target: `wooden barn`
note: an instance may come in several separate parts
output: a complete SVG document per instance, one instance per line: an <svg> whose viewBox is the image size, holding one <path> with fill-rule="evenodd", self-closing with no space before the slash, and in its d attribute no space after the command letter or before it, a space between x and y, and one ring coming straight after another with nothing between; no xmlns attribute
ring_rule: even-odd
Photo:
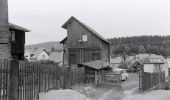
<svg viewBox="0 0 170 100"><path fill-rule="evenodd" d="M25 49L24 51L25 47L25 32L29 32L29 30L25 28L19 26L11 23L9 23L9 28L10 34L11 38L10 36L11 51L11 55L13 59L22 60L24 60L24 53Z"/></svg>
<svg viewBox="0 0 170 100"><path fill-rule="evenodd" d="M67 37L63 39L60 43L63 43L64 50L63 57L63 64L67 66L68 65L74 65L81 64L87 62L98 60L110 61L110 43L104 38L99 34L91 28L74 17L72 17L62 25L62 29L63 28L67 30Z"/></svg>

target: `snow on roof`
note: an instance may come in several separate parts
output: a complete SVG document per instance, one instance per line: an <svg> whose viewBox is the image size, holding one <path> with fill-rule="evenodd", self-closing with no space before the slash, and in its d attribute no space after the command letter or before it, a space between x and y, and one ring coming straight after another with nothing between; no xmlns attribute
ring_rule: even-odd
<svg viewBox="0 0 170 100"><path fill-rule="evenodd" d="M43 51L47 53L48 56L49 54L45 49L41 48L39 49L30 49L25 51L26 54L34 54L37 58Z"/></svg>
<svg viewBox="0 0 170 100"><path fill-rule="evenodd" d="M31 31L27 29L17 25L13 24L14 23L9 23L9 28L19 30L27 32L29 32Z"/></svg>
<svg viewBox="0 0 170 100"><path fill-rule="evenodd" d="M52 52L49 57L49 59L55 62L61 62L63 59L63 52Z"/></svg>

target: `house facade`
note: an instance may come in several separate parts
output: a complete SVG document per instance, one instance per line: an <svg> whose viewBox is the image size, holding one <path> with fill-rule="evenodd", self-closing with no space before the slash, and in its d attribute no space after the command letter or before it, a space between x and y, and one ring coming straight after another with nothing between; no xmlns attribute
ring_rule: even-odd
<svg viewBox="0 0 170 100"><path fill-rule="evenodd" d="M100 60L110 61L110 43L99 34L91 28L78 20L74 17L71 17L70 19L63 24L62 28L66 29L67 31L67 37L63 39L60 43L64 44L63 45L63 52L64 50L63 57L63 64L66 65L79 64L91 61Z"/></svg>
<svg viewBox="0 0 170 100"><path fill-rule="evenodd" d="M44 49L29 49L31 50L26 50L25 53L25 58L29 61L31 62L45 60L49 60L49 53Z"/></svg>
<svg viewBox="0 0 170 100"><path fill-rule="evenodd" d="M29 32L29 30L20 26L10 23L9 24L10 38L11 49L11 53L12 59L23 60L24 60L25 43L25 32Z"/></svg>

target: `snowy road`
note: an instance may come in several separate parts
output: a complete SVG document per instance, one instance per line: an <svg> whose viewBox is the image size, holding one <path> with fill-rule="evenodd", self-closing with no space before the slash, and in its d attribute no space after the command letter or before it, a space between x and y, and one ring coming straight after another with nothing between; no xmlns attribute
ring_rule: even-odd
<svg viewBox="0 0 170 100"><path fill-rule="evenodd" d="M86 85L88 86L81 86L83 85L73 87L73 90L68 89L64 90L58 90L50 91L47 93L41 93L40 98L39 100L123 100L127 95L131 95L132 94L134 90L138 89L138 75L136 74L129 74L129 79L126 81L122 82L122 87L97 87Z"/></svg>
<svg viewBox="0 0 170 100"><path fill-rule="evenodd" d="M129 79L123 82L122 83L122 87L111 87L107 88L107 92L106 90L104 91L103 92L104 88L99 89L95 90L98 92L93 92L93 96L89 98L91 98L91 100L124 100L122 99L126 97L126 95L131 95L134 91L138 90L138 86L139 84L138 79L138 75L133 73L132 73L130 74L129 75Z"/></svg>
<svg viewBox="0 0 170 100"><path fill-rule="evenodd" d="M137 94L138 88L138 79L137 75L133 74L130 74L130 78L127 81L123 82L122 87L100 87L100 88L92 86L87 85L85 86L79 85L81 86L77 86L73 89L59 90L54 90L50 91L47 93L41 93L40 95L40 99L38 100L148 100L170 100L170 90L156 90L149 92Z"/></svg>
<svg viewBox="0 0 170 100"><path fill-rule="evenodd" d="M136 74L129 74L129 79L126 81L122 83L122 88L117 88L113 87L112 89L107 92L103 94L103 96L98 99L93 99L96 100L123 100L127 95L131 95L134 91L138 90L138 75Z"/></svg>

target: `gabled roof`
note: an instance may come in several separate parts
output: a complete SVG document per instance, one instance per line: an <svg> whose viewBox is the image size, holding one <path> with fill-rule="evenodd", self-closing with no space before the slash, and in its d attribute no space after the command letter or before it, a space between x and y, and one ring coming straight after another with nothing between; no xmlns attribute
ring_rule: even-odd
<svg viewBox="0 0 170 100"><path fill-rule="evenodd" d="M28 54L33 54L37 57L44 51L45 53L46 51L46 53L49 57L49 54L45 49L41 48L40 49L36 49L26 50L25 52Z"/></svg>
<svg viewBox="0 0 170 100"><path fill-rule="evenodd" d="M67 20L62 26L62 28L67 29L67 25L70 21L75 20L78 22L84 27L88 30L90 31L96 36L107 43L111 44L109 43L111 42L109 42L99 34L94 30L90 27L77 19L76 18L72 16L72 17Z"/></svg>
<svg viewBox="0 0 170 100"><path fill-rule="evenodd" d="M52 52L49 57L49 60L51 60L55 62L61 62L63 59L63 52Z"/></svg>
<svg viewBox="0 0 170 100"><path fill-rule="evenodd" d="M111 68L110 65L110 63L106 61L100 60L95 60L97 61L92 61L81 64L78 65L81 65L92 68L98 70L106 68Z"/></svg>
<svg viewBox="0 0 170 100"><path fill-rule="evenodd" d="M9 24L9 28L19 30L27 32L29 32L31 31L27 29L17 25L10 23Z"/></svg>
<svg viewBox="0 0 170 100"><path fill-rule="evenodd" d="M64 43L67 39L67 37L64 38L64 39L60 41L60 43Z"/></svg>

